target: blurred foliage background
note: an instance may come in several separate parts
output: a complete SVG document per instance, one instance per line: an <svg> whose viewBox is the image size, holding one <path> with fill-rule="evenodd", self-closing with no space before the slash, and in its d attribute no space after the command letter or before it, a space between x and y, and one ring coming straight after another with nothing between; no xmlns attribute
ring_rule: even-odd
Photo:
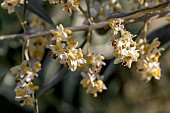
<svg viewBox="0 0 170 113"><path fill-rule="evenodd" d="M38 92L38 99L39 103L40 113L169 113L170 111L170 87L168 87L170 83L170 76L169 78L170 70L170 64L169 60L170 54L169 47L170 49L170 25L165 18L155 19L149 26L148 31L148 39L152 41L155 37L159 37L159 39L162 43L161 47L166 47L162 54L161 60L162 76L160 80L156 80L152 79L150 82L146 83L140 79L136 72L135 62L130 70L129 69L120 65L114 65L113 63L112 46L110 42L111 39L108 32L100 29L93 32L93 36L91 44L93 53L102 53L106 58L105 62L108 65L103 68L101 73L105 76L104 82L105 82L108 89L101 94L96 98L92 96L85 93L85 91L80 84L80 81L82 78L80 74L80 69L73 73L67 69L63 69L59 62L51 58L48 54L49 50L47 48L42 63L42 69L39 74L39 76L36 80L36 84L40 85L40 89ZM21 107L15 100L15 96L14 91L15 84L14 77L10 75L9 70L11 67L17 65L21 63L22 41L20 40L5 40L0 42L0 105L1 113L9 113L13 112L18 113L33 113L33 109L29 106L25 107ZM42 7L46 10L53 21L56 25L61 23L65 26L69 26L82 25L84 21L82 15L76 12L72 16L68 16L65 12L61 11L62 8L59 6L55 6L51 5L47 2L41 2ZM21 26L15 14L8 15L7 10L0 9L0 35L9 34L14 34L23 33ZM143 23L137 23L135 24L127 25L125 28L134 34L138 33ZM80 44L84 41L86 37L86 33L82 32L73 33L77 40ZM28 23L31 22L35 15L29 11L27 11L26 15ZM52 85L51 89L42 94L43 87L48 87L50 83ZM47 24L49 30L53 28L53 27ZM119 0L125 2L125 0ZM123 10L128 10L127 8Z"/></svg>

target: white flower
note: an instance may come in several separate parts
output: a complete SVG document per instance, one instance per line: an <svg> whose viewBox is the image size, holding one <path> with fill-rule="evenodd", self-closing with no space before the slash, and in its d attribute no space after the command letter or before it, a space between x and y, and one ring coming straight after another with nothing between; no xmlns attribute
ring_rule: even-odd
<svg viewBox="0 0 170 113"><path fill-rule="evenodd" d="M113 49L114 55L116 58L114 62L114 64L117 64L121 62L123 63L121 64L130 68L131 67L131 63L134 61L136 62L139 56L138 50L136 50L136 41L135 43L132 39L134 36L127 31L122 31L122 36L121 38L112 40L112 43L114 50Z"/></svg>
<svg viewBox="0 0 170 113"><path fill-rule="evenodd" d="M79 8L78 8L80 4L79 0L67 0L67 3L70 4L71 4L72 8L75 10L79 10Z"/></svg>
<svg viewBox="0 0 170 113"><path fill-rule="evenodd" d="M159 80L161 76L161 70L159 61L158 61L161 54L160 51L163 50L162 48L158 49L158 48L160 44L160 43L156 37L151 44L147 43L146 40L140 39L138 43L138 47L140 51L141 54L139 59L137 63L137 70L142 80L145 80L146 82L150 81L153 76L154 78Z"/></svg>
<svg viewBox="0 0 170 113"><path fill-rule="evenodd" d="M153 76L154 78L159 80L161 76L161 70L159 64L160 66L159 62L151 62L147 61L144 59L139 59L138 63L137 64L138 72L140 75L141 79L146 81L146 82L150 81Z"/></svg>
<svg viewBox="0 0 170 113"><path fill-rule="evenodd" d="M17 85L14 91L16 92L16 97L15 98L17 102L18 100L21 106L28 105L32 105L33 107L34 97L33 99L34 91L30 89L29 85L28 85L23 88L21 87L23 86Z"/></svg>
<svg viewBox="0 0 170 113"><path fill-rule="evenodd" d="M102 91L107 89L104 83L103 82L103 76L101 76L98 74L94 72L90 69L89 69L87 73L83 72L81 73L83 77L83 79L80 83L82 84L84 88L87 88L86 93L94 94L92 95L95 97L97 97L97 93L101 93Z"/></svg>
<svg viewBox="0 0 170 113"><path fill-rule="evenodd" d="M124 25L122 24L123 20L119 18L120 19L112 19L109 23L110 28L111 26L111 30L110 34L113 35L117 35L119 31L123 30L124 29Z"/></svg>
<svg viewBox="0 0 170 113"><path fill-rule="evenodd" d="M50 49L52 50L50 54L52 55L54 59L59 59L61 64L68 65L70 70L72 71L76 71L77 67L81 67L82 65L86 63L86 61L83 57L83 54L81 48L77 48L78 44L78 42L75 42L74 38L70 36L67 35L71 34L71 31L69 30L65 30L63 26L61 24L56 28L59 30L55 31L52 31L52 32L54 36L51 40L51 42Z"/></svg>
<svg viewBox="0 0 170 113"><path fill-rule="evenodd" d="M41 64L39 62L35 62L33 65L29 66L27 61L23 61L21 64L10 69L12 75L15 76L16 86L15 90L14 90L16 94L16 99L20 104L21 106L26 105L33 105L34 99L34 90L37 90L38 88L38 86L34 86L32 82L33 82L34 78L38 76L37 72L40 71L41 67Z"/></svg>
<svg viewBox="0 0 170 113"><path fill-rule="evenodd" d="M56 26L57 30L58 31L51 30L52 34L56 37L58 37L58 39L60 39L62 41L66 41L68 37L68 33L69 34L73 33L69 30L65 30L62 24L59 24L59 26Z"/></svg>
<svg viewBox="0 0 170 113"><path fill-rule="evenodd" d="M1 7L4 9L8 9L8 13L11 14L13 11L14 13L14 7L16 7L20 2L20 0L5 0L1 3Z"/></svg>
<svg viewBox="0 0 170 113"><path fill-rule="evenodd" d="M64 9L62 10L66 10L68 14L68 15L72 15L72 10L78 10L79 12L79 7L81 3L80 2L79 0L67 0L67 2L64 6Z"/></svg>
<svg viewBox="0 0 170 113"><path fill-rule="evenodd" d="M80 47L79 49L73 49L68 52L68 64L69 68L71 71L75 71L77 68L78 67L79 67L84 64L86 63L86 61L83 57L82 51Z"/></svg>
<svg viewBox="0 0 170 113"><path fill-rule="evenodd" d="M102 60L104 60L104 56L103 56L99 54L96 55L92 54L88 54L87 57L87 63L91 68L91 69L97 73L99 73L103 65L106 65L104 61Z"/></svg>

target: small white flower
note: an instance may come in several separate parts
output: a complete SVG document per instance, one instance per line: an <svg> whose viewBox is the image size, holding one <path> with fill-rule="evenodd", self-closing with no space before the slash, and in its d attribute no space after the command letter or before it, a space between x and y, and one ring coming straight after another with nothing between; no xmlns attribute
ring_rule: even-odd
<svg viewBox="0 0 170 113"><path fill-rule="evenodd" d="M13 11L14 13L14 7L16 7L20 2L20 0L5 0L1 3L1 7L4 9L8 9L8 13L11 14Z"/></svg>
<svg viewBox="0 0 170 113"><path fill-rule="evenodd" d="M16 101L18 101L19 102L21 106L28 105L32 105L33 107L34 98L33 97L34 93L33 89L32 91L28 85L23 88L20 88L23 86L17 85L17 86L14 91L16 92L16 98L15 96Z"/></svg>
<svg viewBox="0 0 170 113"><path fill-rule="evenodd" d="M82 65L86 63L86 61L83 57L83 54L81 48L77 48L78 44L78 42L75 42L74 38L70 36L67 35L71 34L71 31L69 30L65 30L63 26L60 24L61 25L57 26L58 31L52 31L52 32L54 36L51 40L51 43L50 48L52 51L51 50L51 55L52 55L54 59L59 59L61 64L68 65L70 70L72 71L76 71L77 67L81 67Z"/></svg>
<svg viewBox="0 0 170 113"><path fill-rule="evenodd" d="M86 61L83 57L82 51L79 47L79 49L73 49L68 52L68 61L69 69L71 69L71 71L75 71L77 68L78 67L79 67L84 64L86 63Z"/></svg>
<svg viewBox="0 0 170 113"><path fill-rule="evenodd" d="M28 67L28 63L27 61L23 61L21 64L10 69L12 75L14 75L16 80L15 79L16 83L16 87L14 91L15 91L16 95L16 99L20 104L21 106L28 105L33 105L34 99L34 90L37 90L38 88L38 86L34 86L32 82L34 79L34 78L38 76L37 72L40 71L41 67L41 64L39 62L35 62L33 65L29 66Z"/></svg>
<svg viewBox="0 0 170 113"><path fill-rule="evenodd" d="M103 56L99 54L95 55L96 54L88 54L87 57L87 64L90 65L91 69L96 72L99 73L103 65L106 65L104 61L102 60L104 60L104 56Z"/></svg>
<svg viewBox="0 0 170 113"><path fill-rule="evenodd" d="M104 58L105 57L99 54L96 55L92 54L88 54L87 57L87 62L85 66L86 66L86 73L84 72L81 73L83 77L82 81L80 83L82 84L83 88L86 88L87 89L86 92L87 93L93 94L94 97L97 97L97 93L101 93L102 91L107 89L104 83L103 82L104 77L99 75L100 72L103 65L106 65L104 61L103 63Z"/></svg>
<svg viewBox="0 0 170 113"><path fill-rule="evenodd" d="M158 80L160 79L161 75L161 70L159 61L158 61L161 54L160 52L162 49L163 48L159 49L158 48L160 44L160 43L156 37L156 40L155 38L151 44L150 44L145 41L147 40L139 40L138 48L139 48L141 55L137 63L137 70L142 80L145 80L146 82L150 81L152 77L153 77Z"/></svg>
<svg viewBox="0 0 170 113"><path fill-rule="evenodd" d="M123 20L121 19L112 19L109 23L110 28L111 26L111 30L110 34L113 35L117 35L119 31L123 30L124 29L124 25L122 24Z"/></svg>
<svg viewBox="0 0 170 113"><path fill-rule="evenodd" d="M127 31L121 31L122 33L122 37L117 39L112 40L112 44L114 49L113 50L114 55L116 58L114 62L114 64L117 64L121 62L123 63L121 64L130 68L131 67L131 63L134 61L136 62L139 56L138 50L136 48L136 41L135 43L132 39L134 36Z"/></svg>

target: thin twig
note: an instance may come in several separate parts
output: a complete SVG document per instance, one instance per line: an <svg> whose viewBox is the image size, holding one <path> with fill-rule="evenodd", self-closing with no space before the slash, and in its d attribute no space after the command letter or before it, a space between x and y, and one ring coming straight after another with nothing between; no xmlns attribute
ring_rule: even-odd
<svg viewBox="0 0 170 113"><path fill-rule="evenodd" d="M17 6L16 5L15 10L16 14L21 24L23 29L24 29L25 32L28 31L28 28L25 21L24 20L20 15L19 11Z"/></svg>
<svg viewBox="0 0 170 113"><path fill-rule="evenodd" d="M89 18L88 17L88 21L93 22L93 20L91 16L90 9L90 0L85 0L86 2L87 9L87 13Z"/></svg>
<svg viewBox="0 0 170 113"><path fill-rule="evenodd" d="M89 18L88 13L87 15L87 11L86 13L80 5L79 8L80 10L86 18L87 20Z"/></svg>
<svg viewBox="0 0 170 113"><path fill-rule="evenodd" d="M36 96L36 92L35 91L34 98L35 98L34 103L34 113L39 113L39 111L38 100Z"/></svg>
<svg viewBox="0 0 170 113"><path fill-rule="evenodd" d="M90 45L92 34L92 30L89 30L88 32L87 39L87 43L86 41L87 45L87 54L90 54L91 50L90 52Z"/></svg>
<svg viewBox="0 0 170 113"><path fill-rule="evenodd" d="M156 12L161 11L165 8L170 4L170 1L167 1L163 3L155 6L144 8L134 11L126 12L115 14L110 15L108 18L108 19L117 18L121 18L125 19L132 18L137 18L149 13L153 13Z"/></svg>
<svg viewBox="0 0 170 113"><path fill-rule="evenodd" d="M40 36L44 36L49 35L51 34L51 30L46 30L48 31L42 31L34 33L26 34L18 34L6 35L2 35L0 36L0 40L4 40L19 39L32 38ZM69 29L73 32L80 31L88 31L90 27L90 25L84 25L80 26L68 27L65 27L65 29ZM108 22L106 21L102 21L104 22L97 23L93 25L92 30L102 28L107 25L108 25ZM52 30L56 30L58 29L54 29Z"/></svg>
<svg viewBox="0 0 170 113"><path fill-rule="evenodd" d="M6 35L2 35L0 36L0 40L4 40L19 39L32 38L40 36L44 36L49 35L51 34L50 30L46 30L48 31L42 31L34 33L24 34L26 33L22 34L18 34ZM153 16L154 18L154 19L167 16L170 16L170 11L164 11L166 12L151 13L144 15L140 17L132 18L125 19L124 23L127 24L135 23L138 22L145 21L152 18ZM90 25L82 25L82 26L66 27L66 29L69 29L73 31L73 32L82 31L88 31L90 27ZM103 22L95 23L94 23L93 27L90 29L94 30L97 29L102 28L107 25L108 25L108 21L101 21ZM116 13L115 15L113 16L118 18L120 14L119 15L118 13L116 17ZM55 30L57 29L52 29Z"/></svg>

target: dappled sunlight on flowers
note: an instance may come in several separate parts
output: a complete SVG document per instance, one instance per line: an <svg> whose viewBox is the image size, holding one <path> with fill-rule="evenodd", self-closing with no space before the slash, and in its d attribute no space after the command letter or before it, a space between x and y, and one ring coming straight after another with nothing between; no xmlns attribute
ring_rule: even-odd
<svg viewBox="0 0 170 113"><path fill-rule="evenodd" d="M122 37L118 39L112 40L112 42L114 49L113 51L114 55L116 58L114 62L116 64L120 63L121 61L122 63L123 64L121 65L126 66L130 68L131 67L131 63L134 61L136 62L139 56L138 50L136 50L136 41L135 43L132 39L133 37L134 36L129 33L131 32L126 31L125 32L122 36Z"/></svg>
<svg viewBox="0 0 170 113"><path fill-rule="evenodd" d="M140 57L137 63L137 71L139 74L142 80L145 80L146 82L150 81L153 76L154 78L159 80L161 76L161 70L159 60L159 58L161 55L160 51L164 49L162 48L158 48L160 45L160 41L159 43L158 38L155 38L151 44L149 44L146 40L142 39L140 39L138 43L138 47L140 51Z"/></svg>
<svg viewBox="0 0 170 113"><path fill-rule="evenodd" d="M38 77L38 74L37 73L39 72L41 68L41 64L38 62L36 62L32 65L30 67L27 61L23 61L21 64L11 68L10 70L12 75L15 77L16 85L16 87L14 91L15 91L16 95L16 101L18 101L19 102L21 106L28 105L32 105L32 107L35 100L34 99L34 91L39 89L39 87L34 85L33 82L35 77Z"/></svg>
<svg viewBox="0 0 170 113"><path fill-rule="evenodd" d="M80 83L82 84L83 88L84 88L88 89L86 91L86 93L93 94L94 97L97 97L97 93L102 93L104 89L105 91L107 88L104 83L103 81L104 77L99 74L101 70L103 65L106 65L104 61L102 60L104 60L104 56L103 56L99 54L95 55L96 54L88 54L87 57L87 62L84 67L85 67L85 69L81 74L83 78Z"/></svg>

